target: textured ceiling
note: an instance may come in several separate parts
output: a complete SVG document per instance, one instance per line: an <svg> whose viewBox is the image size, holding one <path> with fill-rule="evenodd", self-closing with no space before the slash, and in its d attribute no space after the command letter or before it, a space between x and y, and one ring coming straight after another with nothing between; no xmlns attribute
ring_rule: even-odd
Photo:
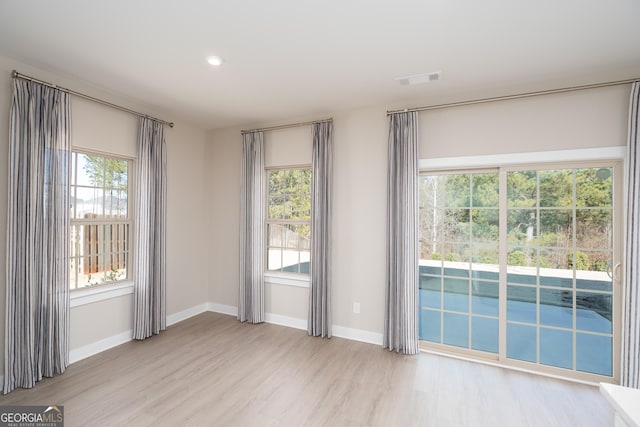
<svg viewBox="0 0 640 427"><path fill-rule="evenodd" d="M527 1L509 0L335 1L275 0L215 1L121 0L97 2L82 0L39 1L5 0L0 2L0 55L70 78L78 79L145 105L171 120L186 119L207 129L259 123L375 105L401 108L591 83L640 77L640 1L556 0ZM441 70L443 80L416 86L401 86L394 78ZM227 62L217 70L205 62L207 55L221 55Z"/></svg>

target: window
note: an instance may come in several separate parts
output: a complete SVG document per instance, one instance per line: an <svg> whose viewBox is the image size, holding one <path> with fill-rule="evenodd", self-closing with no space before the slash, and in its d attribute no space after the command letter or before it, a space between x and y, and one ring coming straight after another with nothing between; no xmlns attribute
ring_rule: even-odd
<svg viewBox="0 0 640 427"><path fill-rule="evenodd" d="M72 163L70 215L71 219L70 286L72 290L122 281L129 279L129 254L131 226L130 208L129 173L131 169L131 161L126 159L74 151L72 155Z"/></svg>
<svg viewBox="0 0 640 427"><path fill-rule="evenodd" d="M268 190L267 195L267 270L273 272L282 272L302 274L309 274L310 251L311 181L311 168L297 168L295 169L272 169L267 171Z"/></svg>
<svg viewBox="0 0 640 427"><path fill-rule="evenodd" d="M615 262L619 257L618 197L614 194L620 183L617 165L601 163L575 167L511 169L443 174L422 174L420 182L420 338L427 343L498 360L504 363L594 380L599 376L615 377L618 338L615 328L619 312L618 293L614 285Z"/></svg>

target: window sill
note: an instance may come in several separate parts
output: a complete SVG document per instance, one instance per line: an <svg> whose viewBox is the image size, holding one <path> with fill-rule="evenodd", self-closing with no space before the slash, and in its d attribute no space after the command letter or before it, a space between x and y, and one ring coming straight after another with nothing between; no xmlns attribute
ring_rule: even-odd
<svg viewBox="0 0 640 427"><path fill-rule="evenodd" d="M297 287L308 288L310 287L310 276L308 275L289 274L268 272L270 273L264 273L264 277L265 283L268 283L282 285Z"/></svg>
<svg viewBox="0 0 640 427"><path fill-rule="evenodd" d="M71 308L93 303L126 295L133 294L134 290L133 282L128 281L116 285L106 286L99 286L92 288L76 290L70 292L70 306Z"/></svg>

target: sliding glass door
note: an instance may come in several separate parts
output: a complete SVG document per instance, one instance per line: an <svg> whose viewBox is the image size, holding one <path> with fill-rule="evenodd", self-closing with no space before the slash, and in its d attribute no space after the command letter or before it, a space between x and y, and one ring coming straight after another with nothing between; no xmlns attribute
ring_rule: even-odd
<svg viewBox="0 0 640 427"><path fill-rule="evenodd" d="M616 376L618 293L613 275L617 274L619 215L617 191L619 167L612 164L596 163L588 165L471 171L462 173L424 173L420 182L420 337L428 347L496 360L509 364L587 379Z"/></svg>

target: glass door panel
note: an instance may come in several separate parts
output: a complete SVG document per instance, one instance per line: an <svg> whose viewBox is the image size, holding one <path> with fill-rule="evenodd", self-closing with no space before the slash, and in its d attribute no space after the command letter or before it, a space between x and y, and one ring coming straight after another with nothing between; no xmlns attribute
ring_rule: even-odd
<svg viewBox="0 0 640 427"><path fill-rule="evenodd" d="M609 167L508 172L506 181L515 187L508 191L507 206L509 252L507 270L507 357L562 368L610 376L612 372L612 310L613 288L612 278L607 274L612 258L613 209L612 204L612 172ZM599 347L590 347L597 342Z"/></svg>
<svg viewBox="0 0 640 427"><path fill-rule="evenodd" d="M420 182L420 264L419 271L420 339L446 345L494 353L498 353L498 315L499 203L498 173L486 173L422 176Z"/></svg>

